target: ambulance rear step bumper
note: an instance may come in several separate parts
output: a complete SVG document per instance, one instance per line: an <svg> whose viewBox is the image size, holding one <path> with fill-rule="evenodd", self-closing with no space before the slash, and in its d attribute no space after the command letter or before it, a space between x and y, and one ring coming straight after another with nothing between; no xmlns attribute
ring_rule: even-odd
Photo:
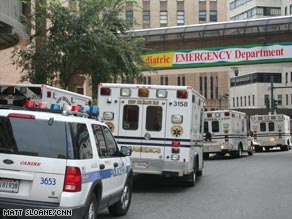
<svg viewBox="0 0 292 219"><path fill-rule="evenodd" d="M143 159L131 158L132 165L134 173L135 174L148 174L159 175L178 176L182 176L190 173L191 170L188 170L188 163L186 162L174 161L170 161L151 159Z"/></svg>

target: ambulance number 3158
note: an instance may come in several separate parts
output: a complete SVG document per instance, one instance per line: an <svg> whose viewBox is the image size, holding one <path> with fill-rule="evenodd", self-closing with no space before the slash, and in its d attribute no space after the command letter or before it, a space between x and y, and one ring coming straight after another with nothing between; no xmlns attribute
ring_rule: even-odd
<svg viewBox="0 0 292 219"><path fill-rule="evenodd" d="M188 102L182 101L174 101L173 104L173 106L182 107L187 107L188 106Z"/></svg>

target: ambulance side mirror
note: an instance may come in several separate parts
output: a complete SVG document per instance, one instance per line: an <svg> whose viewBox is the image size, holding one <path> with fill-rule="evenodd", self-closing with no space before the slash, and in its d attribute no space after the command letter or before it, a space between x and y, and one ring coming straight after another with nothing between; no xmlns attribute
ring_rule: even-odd
<svg viewBox="0 0 292 219"><path fill-rule="evenodd" d="M132 153L132 151L129 147L125 146L121 146L121 149L120 150L122 155L125 156L130 156Z"/></svg>

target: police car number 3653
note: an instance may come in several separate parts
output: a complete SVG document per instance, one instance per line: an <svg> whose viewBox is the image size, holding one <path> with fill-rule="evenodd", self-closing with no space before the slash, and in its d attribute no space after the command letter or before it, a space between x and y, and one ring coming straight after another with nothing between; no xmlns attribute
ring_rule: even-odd
<svg viewBox="0 0 292 219"><path fill-rule="evenodd" d="M55 178L41 177L40 184L49 185L56 185L56 179Z"/></svg>
<svg viewBox="0 0 292 219"><path fill-rule="evenodd" d="M188 106L188 102L182 101L173 101L173 106L182 107L187 107Z"/></svg>

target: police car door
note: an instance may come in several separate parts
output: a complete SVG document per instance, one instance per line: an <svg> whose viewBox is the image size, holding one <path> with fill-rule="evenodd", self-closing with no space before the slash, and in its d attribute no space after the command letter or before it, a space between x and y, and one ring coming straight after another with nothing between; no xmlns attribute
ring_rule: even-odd
<svg viewBox="0 0 292 219"><path fill-rule="evenodd" d="M99 125L94 124L92 126L95 137L96 145L98 153L100 158L99 160L100 176L102 180L103 184L103 195L106 196L117 192L123 188L124 183L123 183L126 173L126 167L121 158L118 152L118 148L114 139L110 131L107 127Z"/></svg>
<svg viewBox="0 0 292 219"><path fill-rule="evenodd" d="M121 100L121 114L119 124L120 125L119 132L120 142L128 146L132 146L132 158L151 159L162 159L164 156L165 133L166 113L166 100L136 99L138 100ZM141 167L139 168L147 167L147 163L140 162L135 162L133 167Z"/></svg>

